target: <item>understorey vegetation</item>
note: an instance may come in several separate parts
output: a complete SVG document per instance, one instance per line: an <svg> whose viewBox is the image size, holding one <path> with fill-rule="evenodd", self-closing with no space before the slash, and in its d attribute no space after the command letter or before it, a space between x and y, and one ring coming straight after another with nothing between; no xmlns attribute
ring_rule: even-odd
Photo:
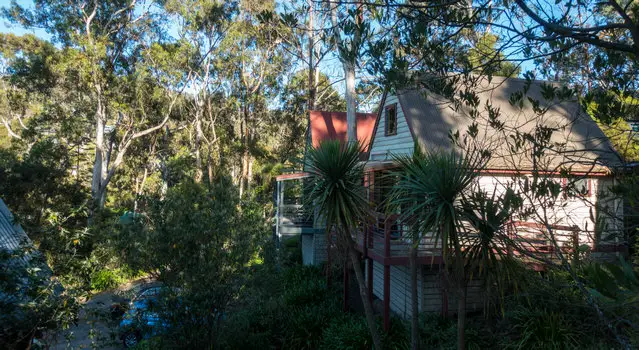
<svg viewBox="0 0 639 350"><path fill-rule="evenodd" d="M271 251L272 257L265 257L264 263L251 268L242 290L228 308L226 316L218 328L217 348L230 349L280 348L287 349L371 349L372 342L366 320L361 311L351 310L344 312L342 304L342 286L339 281L328 286L324 268L300 265L291 254L291 261L281 260L278 268L276 255ZM617 347L614 336L598 324L598 318L567 274L559 272L536 273L522 268L516 284L504 296L504 303L497 308L469 313L467 321L466 342L468 349L502 348L507 349L608 349ZM419 317L420 349L456 349L457 324L455 314L444 318L438 313L421 313ZM394 316L388 333L383 331L381 314L375 316L384 349L408 349L410 345L410 322ZM186 339L178 333L158 335L140 344L138 348L172 348L177 343ZM635 338L634 333L620 319L619 330ZM637 316L627 312L627 322L635 322ZM587 271L583 271L582 278L597 278ZM289 250L300 249L289 242ZM342 269L335 269L332 274L338 274Z"/></svg>

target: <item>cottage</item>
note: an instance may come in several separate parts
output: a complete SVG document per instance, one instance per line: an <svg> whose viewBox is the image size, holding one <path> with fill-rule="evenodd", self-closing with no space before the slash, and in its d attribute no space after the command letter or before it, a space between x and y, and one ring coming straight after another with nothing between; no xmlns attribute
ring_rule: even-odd
<svg viewBox="0 0 639 350"><path fill-rule="evenodd" d="M550 207L540 206L531 199L525 203L533 210L543 210L544 222L528 218L514 218L511 225L512 235L528 244L530 250L552 258L554 246L547 240L547 230L552 229L565 252L576 251L575 247L588 246L591 256L608 257L623 252L623 201L611 194L610 188L614 183L614 172L621 162L609 141L594 121L584 112L576 101L550 98L548 91L559 88L544 82L501 78L490 79L483 77L473 88L480 102L474 110L452 103L450 99L423 88L411 88L386 92L380 102L366 156L366 183L372 203L381 203L385 198L388 186L384 173L395 167L392 155L411 154L416 146L428 151L455 149L450 137L456 133L475 135L470 141L492 155L478 177L476 185L490 193L500 193L509 188L521 188L533 173L540 174L560 185L564 190L559 200ZM403 317L411 317L410 278L408 268L408 242L402 239L403 225L393 215L388 216L380 210L378 224L361 230L357 241L366 265L366 276L370 294L382 300L384 306L385 326L389 326L389 313L393 312ZM418 301L420 311L449 313L454 310L448 306L448 296L440 273L441 247L428 236L419 244ZM545 131L549 132L542 150L538 143L528 142L522 135L538 135ZM469 308L482 306L478 291L470 287L468 300ZM315 238L315 252L325 249L325 242ZM312 237L325 236L321 230L315 230ZM543 265L531 262L531 267L543 269ZM304 262L317 263L322 260L315 258ZM280 184L291 174L278 178Z"/></svg>

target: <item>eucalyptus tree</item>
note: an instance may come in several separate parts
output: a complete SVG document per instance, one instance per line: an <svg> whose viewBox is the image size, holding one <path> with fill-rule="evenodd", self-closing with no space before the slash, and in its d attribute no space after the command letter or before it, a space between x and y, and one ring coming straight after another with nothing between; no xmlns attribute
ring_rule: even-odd
<svg viewBox="0 0 639 350"><path fill-rule="evenodd" d="M232 2L224 2L213 0L192 0L190 1L166 1L164 5L165 10L169 16L177 25L176 43L182 47L184 56L189 57L182 68L191 77L188 82L193 126L194 131L193 152L195 156L195 182L201 182L203 177L204 161L204 153L206 149L206 167L208 171L209 183L212 184L213 162L220 157L219 141L216 130L216 119L211 110L211 102L212 96L221 90L224 82L220 71L221 67L215 60L220 54L219 49L220 45L231 25L233 13L237 11L237 5Z"/></svg>
<svg viewBox="0 0 639 350"><path fill-rule="evenodd" d="M9 8L2 9L4 17L27 28L41 27L47 30L64 49L69 58L67 69L72 71L77 79L75 88L81 93L92 111L86 115L94 125L93 142L95 149L91 185L92 200L98 208L104 207L107 187L114 174L123 163L130 145L138 139L158 131L167 123L184 85L184 75L173 76L161 71L161 67L152 68L153 58L154 16L151 10L152 3L120 0L108 2L91 1L45 1L35 0L33 9L24 8L14 1ZM135 90L122 89L120 85L146 79L155 79L158 86L164 84L166 106L159 115L148 116L142 110L121 105L127 98L120 95L122 91L135 92Z"/></svg>
<svg viewBox="0 0 639 350"><path fill-rule="evenodd" d="M365 8L359 3L353 5L336 2L326 1L326 9L330 14L330 21L333 34L330 40L335 43L338 56L343 66L345 82L345 89L347 116L347 137L350 143L357 141L357 131L356 114L357 110L356 79L356 70L359 66L365 41L370 32L370 23L364 20L364 12Z"/></svg>
<svg viewBox="0 0 639 350"><path fill-rule="evenodd" d="M327 233L332 231L336 233L338 247L346 251L354 268L369 330L376 350L382 349L381 341L376 326L375 320L357 250L353 236L362 225L372 221L372 211L363 186L364 165L360 161L362 146L357 142L340 143L336 140L323 141L317 148L311 148L306 155L306 170L310 176L306 190L306 204L318 208L318 214L325 221Z"/></svg>
<svg viewBox="0 0 639 350"><path fill-rule="evenodd" d="M236 111L233 130L233 148L240 156L234 158L231 166L239 171L238 181L240 188L240 195L244 196L250 188L255 157L261 153L261 129L269 114L268 104L277 96L282 79L289 65L289 58L281 44L281 23L278 17L274 15L275 1L242 1L224 39L220 44L221 54L218 60L224 72L224 78L229 91L228 98L232 100Z"/></svg>

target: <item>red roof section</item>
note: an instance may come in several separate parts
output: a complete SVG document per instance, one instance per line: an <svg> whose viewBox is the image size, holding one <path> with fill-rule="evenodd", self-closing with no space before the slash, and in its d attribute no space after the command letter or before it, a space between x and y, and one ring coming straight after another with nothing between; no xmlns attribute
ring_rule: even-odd
<svg viewBox="0 0 639 350"><path fill-rule="evenodd" d="M313 147L317 147L321 141L335 139L342 141L347 141L347 116L346 112L336 112L310 111L310 122L312 141ZM356 113L357 123L357 138L364 146L364 151L368 151L369 143L371 139L377 115L374 113Z"/></svg>

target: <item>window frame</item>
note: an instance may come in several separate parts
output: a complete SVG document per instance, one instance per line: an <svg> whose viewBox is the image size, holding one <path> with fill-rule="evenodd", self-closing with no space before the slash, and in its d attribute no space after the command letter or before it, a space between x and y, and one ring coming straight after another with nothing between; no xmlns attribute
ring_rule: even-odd
<svg viewBox="0 0 639 350"><path fill-rule="evenodd" d="M384 109L385 125L385 136L392 136L397 135L398 125L397 103L393 103L393 104L386 105ZM394 132L390 133L388 128L389 124L388 122L389 118L388 114L389 110L394 110L394 120L395 118L394 127Z"/></svg>
<svg viewBox="0 0 639 350"><path fill-rule="evenodd" d="M564 196L566 199L579 197L581 194L574 195L569 195L568 190L568 183L569 179L567 178L562 178L562 191L564 192ZM587 177L582 177L575 180L585 180L586 182L587 190L585 194L582 195L586 198L590 198L592 195L592 179L591 179Z"/></svg>

